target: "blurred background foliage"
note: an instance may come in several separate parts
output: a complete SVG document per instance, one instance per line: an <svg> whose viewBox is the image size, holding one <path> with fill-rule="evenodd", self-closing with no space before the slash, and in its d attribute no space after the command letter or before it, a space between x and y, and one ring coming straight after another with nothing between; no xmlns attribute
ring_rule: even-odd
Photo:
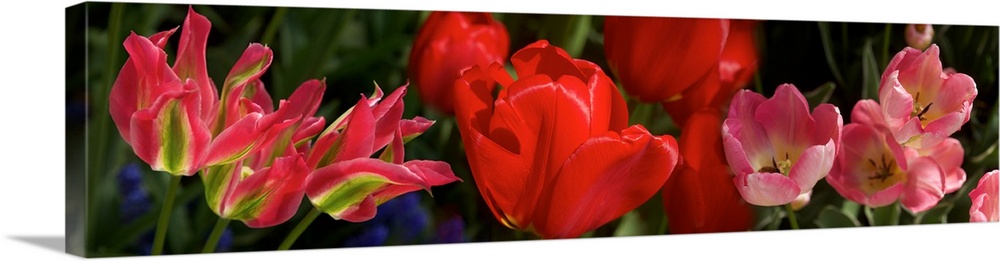
<svg viewBox="0 0 1000 261"><path fill-rule="evenodd" d="M78 231L85 232L85 250L88 256L113 256L146 254L169 175L151 172L121 139L107 112L108 92L127 56L121 44L130 31L146 36L182 25L187 10L185 5L87 3L83 12L67 10L67 185L67 211L84 211L86 219ZM371 94L376 83L387 92L407 83L406 68L414 34L429 13L425 11L324 9L310 8L196 5L194 9L212 22L207 52L209 74L218 85L249 43L258 41L274 49L275 59L262 79L274 100L284 99L301 83L310 79L325 79L328 87L318 114L332 121L363 94ZM469 171L454 120L424 107L416 94L406 95L404 119L419 115L438 121L436 125L406 147L407 159L447 160L463 182L433 188L433 196L416 192L381 205L377 219L358 224L323 217L316 220L294 245L295 249L355 246L515 240L536 237L501 226L481 200ZM906 45L903 34L904 25L840 22L766 21L757 30L760 69L751 87L769 97L780 83L794 83L804 94L822 86L833 91L828 101L839 107L847 124L851 108L858 99L875 97L879 77L892 56ZM967 181L960 191L947 195L938 207L916 217L902 210L900 224L967 222L970 200L967 195L985 171L997 168L997 80L998 30L996 26L934 25L934 42L940 45L943 65L974 77L979 91L969 123L953 136L965 145ZM506 25L511 37L511 53L538 39L547 39L576 57L594 62L611 74L603 53L603 16L499 14L493 16ZM202 184L196 177L183 178L169 230L165 253L191 253L200 250L217 217L205 204ZM811 203L797 213L804 228L870 225L877 222L858 205L844 200L823 180L817 184ZM305 200L295 218L283 224L265 229L250 229L240 222L232 222L218 249L225 251L274 250L311 207ZM584 236L648 235L666 233L661 196L657 195L636 210ZM680 134L660 107L656 105L646 123L652 134ZM777 208L758 208L756 230L788 227ZM179 36L175 35L166 47L171 64ZM638 103L627 97L632 108Z"/></svg>

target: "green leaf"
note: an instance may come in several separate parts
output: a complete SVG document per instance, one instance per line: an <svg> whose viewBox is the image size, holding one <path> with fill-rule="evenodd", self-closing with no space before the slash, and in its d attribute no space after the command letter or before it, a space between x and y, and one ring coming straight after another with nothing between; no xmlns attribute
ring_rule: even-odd
<svg viewBox="0 0 1000 261"><path fill-rule="evenodd" d="M836 84L832 82L827 82L815 89L803 94L811 107L815 107L823 103L828 102L836 88Z"/></svg>
<svg viewBox="0 0 1000 261"><path fill-rule="evenodd" d="M838 83L844 83L844 80L841 74L837 64L833 56L832 49L833 44L831 43L830 34L829 23L825 22L819 22L818 25L819 29L825 57L828 65L830 68L831 72Z"/></svg>
<svg viewBox="0 0 1000 261"><path fill-rule="evenodd" d="M919 213L916 217L914 223L917 224L942 224L947 223L947 217L950 211L954 208L954 204L947 202L943 201L934 207L926 211Z"/></svg>
<svg viewBox="0 0 1000 261"><path fill-rule="evenodd" d="M898 225L901 212L901 207L897 200L897 202L887 206L876 208L866 207L865 212L871 226L879 226Z"/></svg>
<svg viewBox="0 0 1000 261"><path fill-rule="evenodd" d="M622 216L621 220L614 232L614 237L624 236L628 236L645 235L646 225L643 221L639 214L635 211L631 211Z"/></svg>
<svg viewBox="0 0 1000 261"><path fill-rule="evenodd" d="M879 84L881 80L881 71L879 67L873 50L872 42L869 38L865 43L864 47L862 49L862 79L863 77L862 99L873 99L877 100L878 96Z"/></svg>
<svg viewBox="0 0 1000 261"><path fill-rule="evenodd" d="M823 228L846 227L859 227L860 223L855 217L847 215L836 208L828 205L821 211L818 217L814 222L818 227Z"/></svg>

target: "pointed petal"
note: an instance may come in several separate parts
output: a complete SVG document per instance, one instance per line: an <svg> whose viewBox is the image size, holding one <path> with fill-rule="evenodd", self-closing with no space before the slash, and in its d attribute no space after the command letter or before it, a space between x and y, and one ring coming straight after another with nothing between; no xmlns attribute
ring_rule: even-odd
<svg viewBox="0 0 1000 261"><path fill-rule="evenodd" d="M148 37L150 41L160 48L161 49L165 48L165 46L167 42L173 33L177 32L175 31L180 27L176 27L169 30L159 32Z"/></svg>
<svg viewBox="0 0 1000 261"><path fill-rule="evenodd" d="M137 111L151 107L156 100L167 91L181 91L183 88L180 81L166 63L166 53L146 38L132 32L126 39L123 44L130 57L121 69L109 93L109 112L118 130L125 142L131 144L131 116Z"/></svg>
<svg viewBox="0 0 1000 261"><path fill-rule="evenodd" d="M177 53L177 57L174 63L173 69L180 79L193 79L199 87L199 93L201 96L201 107L205 108L200 116L204 121L208 122L214 116L214 111L208 108L213 108L218 99L218 95L214 85L209 77L206 62L206 49L208 37L211 28L211 24L209 20L203 16L195 12L193 8L189 6L188 12L182 27Z"/></svg>
<svg viewBox="0 0 1000 261"><path fill-rule="evenodd" d="M295 116L310 117L314 116L322 101L326 86L324 81L312 79L301 84L288 98L290 108L288 112L290 116Z"/></svg>
<svg viewBox="0 0 1000 261"><path fill-rule="evenodd" d="M393 138L394 132L398 129L403 112L404 107L403 98L406 94L407 86L405 85L399 87L378 104L371 108L373 116L376 121L374 128L374 137L373 150L378 150L390 143Z"/></svg>
<svg viewBox="0 0 1000 261"><path fill-rule="evenodd" d="M364 103L366 99L362 97L355 106L353 111L350 112L349 121L343 132L338 135L328 135L320 137L311 151L307 161L309 166L313 168L318 168L332 164L341 161L358 158L369 157L375 150L373 147L375 136L375 119L371 112L371 108Z"/></svg>
<svg viewBox="0 0 1000 261"><path fill-rule="evenodd" d="M373 194L393 185L410 185L423 184L423 179L402 165L388 163L377 159L367 158L358 158L339 162L315 170L308 178L306 182L306 193L313 204L320 210L336 218L341 218L346 213L357 211L365 212L374 210L364 208L372 208L379 203L368 205L362 205L362 202L371 198Z"/></svg>
<svg viewBox="0 0 1000 261"><path fill-rule="evenodd" d="M401 134L404 142L405 143L417 137L422 134L433 125L435 121L424 118L420 116L417 116L410 120L401 120L400 125Z"/></svg>
<svg viewBox="0 0 1000 261"><path fill-rule="evenodd" d="M538 233L547 238L567 238L576 237L619 217L639 206L658 192L672 172L678 161L677 142L670 136L653 137L640 125L635 125L623 131L621 135L611 132L606 135L589 139L573 154L566 161L551 187L540 200L542 202L537 210L534 227ZM600 207L594 207L593 202L601 202Z"/></svg>
<svg viewBox="0 0 1000 261"><path fill-rule="evenodd" d="M291 126L298 119L283 120L285 112L282 106L279 110L271 114L263 115L257 112L249 114L221 132L213 141L209 150L209 154L204 163L207 166L230 163L244 158L247 156L257 152L260 148L268 146L274 139L279 134L285 129Z"/></svg>

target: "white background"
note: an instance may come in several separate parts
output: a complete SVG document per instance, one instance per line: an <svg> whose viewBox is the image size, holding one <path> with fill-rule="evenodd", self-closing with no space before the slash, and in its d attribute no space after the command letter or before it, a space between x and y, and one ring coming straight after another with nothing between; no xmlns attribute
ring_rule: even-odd
<svg viewBox="0 0 1000 261"><path fill-rule="evenodd" d="M0 214L0 260L60 260L77 258L63 253L65 185L64 174L64 8L79 3L72 1L55 1L24 0L6 3L1 12L0 71L0 113ZM554 258L612 259L715 260L722 258L753 259L864 259L889 258L895 260L916 258L934 260L997 260L1000 238L1000 223L911 226L876 228L639 237L626 238L465 244L410 247L389 247L303 251L171 256L152 260L229 260L318 259L322 260L401 259L468 260L474 259L503 260ZM998 25L997 9L982 1L895 1L889 4L878 1L702 1L653 5L639 0L581 1L541 3L537 0L473 1L405 1L304 1L280 1L286 6L345 7L351 8L465 10L507 12L638 15L878 22ZM274 5L279 1L197 1L202 4ZM172 3L191 3L180 1L156 1Z"/></svg>

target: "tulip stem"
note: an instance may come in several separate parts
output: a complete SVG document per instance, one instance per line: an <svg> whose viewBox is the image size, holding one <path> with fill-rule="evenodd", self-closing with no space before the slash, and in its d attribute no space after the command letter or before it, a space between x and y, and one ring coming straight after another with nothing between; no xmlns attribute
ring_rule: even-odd
<svg viewBox="0 0 1000 261"><path fill-rule="evenodd" d="M181 180L181 176L171 174L170 182L161 210L156 230L153 244L151 252L152 255L160 255L162 252L168 226L175 199L175 195Z"/></svg>
<svg viewBox="0 0 1000 261"><path fill-rule="evenodd" d="M792 229L795 230L799 229L799 225L798 223L791 203L785 205L785 207L786 213L790 223Z"/></svg>
<svg viewBox="0 0 1000 261"><path fill-rule="evenodd" d="M202 253L214 253L218 243L223 233L227 227L230 221L231 220L219 217L207 241L202 250Z"/></svg>
<svg viewBox="0 0 1000 261"><path fill-rule="evenodd" d="M318 208L313 208L300 222L289 234L281 244L277 250L288 250L291 246L304 231L322 212L317 209Z"/></svg>

